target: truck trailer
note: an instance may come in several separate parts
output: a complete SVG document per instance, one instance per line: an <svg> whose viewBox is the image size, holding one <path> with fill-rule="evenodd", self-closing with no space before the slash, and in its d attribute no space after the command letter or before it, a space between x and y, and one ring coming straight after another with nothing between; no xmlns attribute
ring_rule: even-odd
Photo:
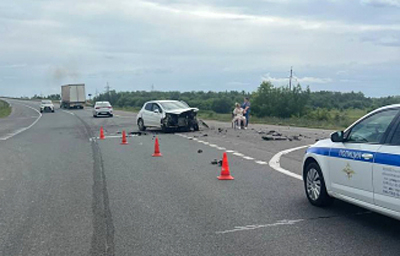
<svg viewBox="0 0 400 256"><path fill-rule="evenodd" d="M61 97L60 108L79 108L83 109L86 102L85 84L69 84L61 86Z"/></svg>

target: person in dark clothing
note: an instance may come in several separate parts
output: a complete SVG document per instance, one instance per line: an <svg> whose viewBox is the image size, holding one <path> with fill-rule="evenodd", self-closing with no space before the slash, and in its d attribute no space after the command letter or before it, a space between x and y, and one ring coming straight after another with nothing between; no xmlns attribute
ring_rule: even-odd
<svg viewBox="0 0 400 256"><path fill-rule="evenodd" d="M243 112L243 113L246 118L245 129L247 129L249 121L250 113L250 105L251 105L248 97L244 98L244 103L242 104Z"/></svg>

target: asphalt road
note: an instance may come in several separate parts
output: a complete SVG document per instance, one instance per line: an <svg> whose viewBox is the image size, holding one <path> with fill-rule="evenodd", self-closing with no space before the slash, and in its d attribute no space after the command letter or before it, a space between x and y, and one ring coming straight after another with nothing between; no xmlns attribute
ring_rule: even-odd
<svg viewBox="0 0 400 256"><path fill-rule="evenodd" d="M0 255L226 255L400 255L400 222L339 201L329 208L324 209L313 207L306 200L301 181L276 171L266 164L277 153L285 149L308 145L318 138L327 136L330 131L270 126L253 126L254 130L236 131L229 129L229 124L209 122L211 128L195 133L173 134L158 134L163 158L152 158L155 130L144 135L128 137L129 145L120 145L119 133L124 129L129 132L136 131L134 114L116 111L114 118L93 118L90 109L65 111L57 109L55 113L44 113L41 117L36 111L38 103L9 100L13 106L12 116L0 121L0 209ZM215 178L221 169L209 163L215 158L220 159L223 151L228 151L229 165L235 181L220 181ZM299 175L303 148L281 157L281 166ZM275 130L285 135L301 135L300 140L286 141L263 141L259 133L261 131ZM98 140L100 125L105 128L106 140Z"/></svg>

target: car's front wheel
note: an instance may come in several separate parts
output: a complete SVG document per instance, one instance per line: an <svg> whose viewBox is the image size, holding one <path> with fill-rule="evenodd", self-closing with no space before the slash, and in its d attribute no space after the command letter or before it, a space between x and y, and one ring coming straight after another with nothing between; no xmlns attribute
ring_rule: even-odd
<svg viewBox="0 0 400 256"><path fill-rule="evenodd" d="M333 201L333 198L329 196L326 190L325 182L320 168L318 164L313 162L308 164L305 170L304 175L304 181L305 191L308 199L311 204L317 206L322 207L330 205Z"/></svg>
<svg viewBox="0 0 400 256"><path fill-rule="evenodd" d="M145 131L146 129L146 127L144 125L143 119L139 119L137 125L138 123L139 130L141 131Z"/></svg>

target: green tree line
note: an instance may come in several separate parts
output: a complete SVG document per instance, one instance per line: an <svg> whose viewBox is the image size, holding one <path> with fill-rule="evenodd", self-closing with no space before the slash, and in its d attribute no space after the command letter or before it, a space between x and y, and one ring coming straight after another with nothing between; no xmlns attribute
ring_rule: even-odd
<svg viewBox="0 0 400 256"><path fill-rule="evenodd" d="M169 91L165 92L161 91L133 91L117 92L113 89L108 93L103 93L94 98L94 101L109 101L114 106L123 108L126 107L141 108L146 101L158 99L159 100L169 99L172 100L181 100L186 102L191 106L198 107L200 110L213 111L217 113L229 113L233 110L235 102L242 103L245 96L250 98L252 115L259 117L277 117L281 118L298 117L308 117L312 119L325 120L332 118L340 119L340 113L345 110L351 109L370 110L386 105L400 103L400 96L392 96L377 98L366 97L362 92L341 92L323 91L311 92L308 87L304 88L299 84L290 89L286 86L282 87L277 87L268 81L263 81L255 92L250 93L235 91L216 92L210 91L206 92L202 91L183 92L175 91ZM334 117L330 116L333 110L336 110Z"/></svg>

